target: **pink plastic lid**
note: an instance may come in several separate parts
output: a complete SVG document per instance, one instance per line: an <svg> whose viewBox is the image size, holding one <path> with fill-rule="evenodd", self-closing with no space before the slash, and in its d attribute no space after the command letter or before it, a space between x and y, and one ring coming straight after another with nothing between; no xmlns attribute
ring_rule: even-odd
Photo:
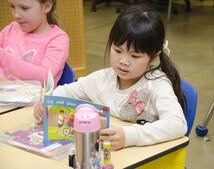
<svg viewBox="0 0 214 169"><path fill-rule="evenodd" d="M74 129L75 131L85 133L90 132L94 132L99 130L100 129L100 125L99 114L96 108L93 106L89 104L80 104L80 105L76 107L74 117Z"/></svg>

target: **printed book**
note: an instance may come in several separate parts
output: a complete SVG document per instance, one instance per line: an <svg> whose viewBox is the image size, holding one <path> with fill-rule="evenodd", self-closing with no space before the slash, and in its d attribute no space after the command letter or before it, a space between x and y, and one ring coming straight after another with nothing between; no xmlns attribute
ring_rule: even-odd
<svg viewBox="0 0 214 169"><path fill-rule="evenodd" d="M54 159L59 160L63 159L67 154L67 153L73 144L68 142L60 143L44 144L43 139L43 127L41 126L36 126L31 124L27 124L14 129L9 130L4 132L0 134L0 141L13 146L26 150L35 154Z"/></svg>
<svg viewBox="0 0 214 169"><path fill-rule="evenodd" d="M105 106L90 102L82 100L64 97L58 96L45 95L44 98L44 143L47 144L51 144L54 142L64 143L65 142L74 142L74 136L73 127L75 108L80 104L90 104L97 108L98 111L100 116L100 122L101 128L108 128L109 126L110 114L110 108Z"/></svg>

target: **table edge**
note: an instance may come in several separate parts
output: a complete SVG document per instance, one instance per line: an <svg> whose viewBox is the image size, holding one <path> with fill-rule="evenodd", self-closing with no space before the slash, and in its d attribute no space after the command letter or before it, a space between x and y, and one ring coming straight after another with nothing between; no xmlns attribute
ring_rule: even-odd
<svg viewBox="0 0 214 169"><path fill-rule="evenodd" d="M171 148L161 152L157 154L146 159L144 159L131 165L124 168L125 169L132 169L143 165L150 162L155 160L166 155L182 148L186 147L189 143L189 138L187 141Z"/></svg>
<svg viewBox="0 0 214 169"><path fill-rule="evenodd" d="M16 107L14 108L13 108L0 112L0 115L2 115L16 110L24 108L22 107Z"/></svg>

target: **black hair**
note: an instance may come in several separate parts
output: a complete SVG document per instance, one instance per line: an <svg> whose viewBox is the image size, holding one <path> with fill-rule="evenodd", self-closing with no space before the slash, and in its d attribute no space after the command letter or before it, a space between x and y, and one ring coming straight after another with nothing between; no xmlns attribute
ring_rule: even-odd
<svg viewBox="0 0 214 169"><path fill-rule="evenodd" d="M110 32L109 37L106 48L105 56L109 56L111 45L113 44L117 46L122 46L126 41L126 46L128 51L131 47L137 52L141 53L145 53L150 56L150 61L154 59L157 55L156 54L161 50L159 57L160 61L159 65L151 67L144 73L144 77L148 79L147 74L149 72L153 72L158 69L164 72L171 82L176 96L177 96L179 102L182 107L184 112L186 113L186 109L184 107L186 104L185 97L181 89L180 85L181 81L179 73L174 64L171 60L163 50L163 48L165 37L165 27L160 15L156 10L149 6L145 5L146 4L134 5L129 8L121 13L117 18Z"/></svg>

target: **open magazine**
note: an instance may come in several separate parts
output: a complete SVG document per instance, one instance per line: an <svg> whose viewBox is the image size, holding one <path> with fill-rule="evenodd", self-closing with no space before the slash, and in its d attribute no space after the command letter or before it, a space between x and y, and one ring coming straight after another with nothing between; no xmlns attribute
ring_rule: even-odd
<svg viewBox="0 0 214 169"><path fill-rule="evenodd" d="M101 128L108 128L109 126L110 112L110 108L106 106L82 100L77 99L58 96L52 96L53 86L53 78L51 74L52 73L49 73L47 86L44 98L44 143L47 144L52 144L53 142L57 142L64 143L70 141L70 142L74 142L74 136L73 127L75 108L80 104L90 104L94 106L98 110L100 117L100 122Z"/></svg>

